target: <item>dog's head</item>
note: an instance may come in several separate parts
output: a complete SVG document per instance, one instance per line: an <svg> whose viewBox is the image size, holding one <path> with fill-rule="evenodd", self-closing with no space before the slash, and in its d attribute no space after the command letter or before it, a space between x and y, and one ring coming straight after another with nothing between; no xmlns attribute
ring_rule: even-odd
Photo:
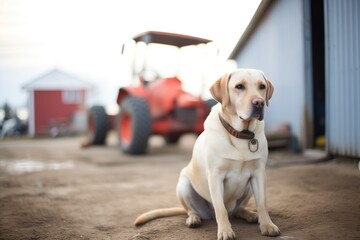
<svg viewBox="0 0 360 240"><path fill-rule="evenodd" d="M210 91L215 100L222 104L223 110L231 114L235 114L243 120L257 119L261 121L264 116L263 112L265 104L267 105L273 93L274 89L273 85L269 79L268 80L261 71L253 69L239 69L229 74L225 74L211 86Z"/></svg>

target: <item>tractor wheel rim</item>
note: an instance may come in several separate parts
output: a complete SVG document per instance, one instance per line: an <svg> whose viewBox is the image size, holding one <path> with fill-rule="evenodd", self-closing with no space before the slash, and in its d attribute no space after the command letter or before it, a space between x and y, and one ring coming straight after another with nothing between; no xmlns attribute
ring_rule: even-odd
<svg viewBox="0 0 360 240"><path fill-rule="evenodd" d="M120 133L121 142L126 145L127 145L131 142L132 138L132 119L129 113L126 112L122 115L121 120L121 125L119 129L120 131L119 135Z"/></svg>

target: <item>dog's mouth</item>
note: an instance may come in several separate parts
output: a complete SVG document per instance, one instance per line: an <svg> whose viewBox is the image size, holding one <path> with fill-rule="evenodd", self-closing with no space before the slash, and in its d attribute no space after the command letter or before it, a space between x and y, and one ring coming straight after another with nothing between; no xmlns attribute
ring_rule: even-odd
<svg viewBox="0 0 360 240"><path fill-rule="evenodd" d="M262 110L261 112L255 111L257 112L253 112L248 118L244 118L241 116L239 116L240 119L244 121L257 120L262 121L263 119L263 114Z"/></svg>
<svg viewBox="0 0 360 240"><path fill-rule="evenodd" d="M239 118L244 121L248 121L255 120L262 121L264 118L264 108L262 107L251 106L253 107L250 110L250 111L242 113L238 113Z"/></svg>
<svg viewBox="0 0 360 240"><path fill-rule="evenodd" d="M251 116L252 119L256 119L260 121L264 120L263 119L263 113L262 112L260 113L256 113Z"/></svg>

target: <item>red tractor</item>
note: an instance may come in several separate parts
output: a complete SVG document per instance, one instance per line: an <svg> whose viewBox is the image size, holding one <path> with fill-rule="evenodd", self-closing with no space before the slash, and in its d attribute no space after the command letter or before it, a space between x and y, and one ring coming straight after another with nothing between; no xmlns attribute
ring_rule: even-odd
<svg viewBox="0 0 360 240"><path fill-rule="evenodd" d="M117 100L120 110L118 115L115 119L113 124L118 136L119 144L122 151L129 154L142 154L146 152L149 137L152 135L162 135L168 143L176 143L181 136L186 133L191 133L200 134L203 130L203 123L209 112L211 107L216 102L213 100L203 101L200 97L194 96L184 91L180 80L176 76L163 78L158 77L149 82L144 75L145 65L143 69L133 77L138 80L138 84L132 86L120 88L118 93ZM142 41L147 46L151 43L171 45L180 48L191 45L206 44L210 42L210 40L178 34L149 31L136 36L132 39L137 43ZM90 109L88 118L89 134L88 143L97 145L104 144L107 132L111 128L109 119L105 112L104 106L94 106Z"/></svg>

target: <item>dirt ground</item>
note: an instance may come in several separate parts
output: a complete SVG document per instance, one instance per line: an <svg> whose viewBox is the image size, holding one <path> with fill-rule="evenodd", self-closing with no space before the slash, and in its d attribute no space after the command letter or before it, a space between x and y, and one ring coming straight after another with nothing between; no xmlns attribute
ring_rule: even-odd
<svg viewBox="0 0 360 240"><path fill-rule="evenodd" d="M121 154L116 146L116 141L110 137L107 147L80 148L81 138L38 139L34 140L24 139L6 140L0 141L0 239L172 239L182 240L193 239L216 239L217 227L215 220L204 221L202 226L196 229L188 229L185 225L185 216L180 216L155 220L141 227L136 228L131 224L140 213L155 208L180 206L174 194L179 171L186 165L190 158L194 137L190 135L183 137L178 145L164 146L162 139L152 137L149 155L132 157ZM360 173L355 164L340 164L333 161L314 164L282 164L286 161L301 163L306 157L289 153L285 151L274 151L270 153L270 165L267 171L268 179L268 208L274 222L278 225L282 232L278 239L360 239ZM261 235L257 224L249 224L242 220L234 219L231 222L238 239L269 239ZM255 209L253 199L248 208Z"/></svg>

